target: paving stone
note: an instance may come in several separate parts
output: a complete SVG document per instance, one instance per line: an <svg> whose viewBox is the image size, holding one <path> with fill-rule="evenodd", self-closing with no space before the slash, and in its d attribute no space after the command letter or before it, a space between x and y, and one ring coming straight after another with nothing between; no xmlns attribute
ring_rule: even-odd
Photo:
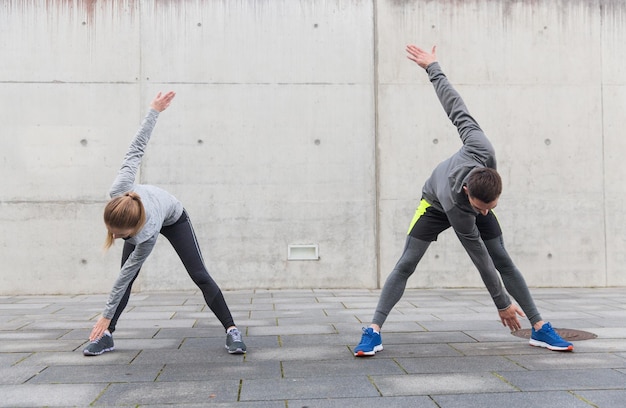
<svg viewBox="0 0 626 408"><path fill-rule="evenodd" d="M175 314L179 318L189 312L177 313L172 311L150 312L137 312L131 311L124 313L122 318L125 320L168 320L173 319ZM188 317L189 320L199 318L197 317ZM135 322L130 322L132 323L128 323L129 326ZM199 313L197 314L200 316L203 314Z"/></svg>
<svg viewBox="0 0 626 408"><path fill-rule="evenodd" d="M452 373L450 374L413 374L401 376L373 376L371 377L376 386L383 396L417 395L455 394L464 393L497 392L515 392L516 390L496 376L490 373Z"/></svg>
<svg viewBox="0 0 626 408"><path fill-rule="evenodd" d="M225 402L231 403L237 401L240 380L225 380L205 379L201 381L133 383L113 384L109 386L93 405L95 406L129 404L145 405L160 404L185 404L194 403Z"/></svg>
<svg viewBox="0 0 626 408"><path fill-rule="evenodd" d="M170 404L164 405L159 404L141 405L132 406L135 408L171 408L174 406L177 408L205 408L209 406L212 408L230 408L234 407L241 408L285 408L285 401L263 401L241 402L231 403L233 402L223 403L215 402L211 401L207 406L207 402L195 404L185 404L177 403L174 405Z"/></svg>
<svg viewBox="0 0 626 408"><path fill-rule="evenodd" d="M572 329L576 329L587 328L587 330L592 332L597 328L603 327L602 318L593 317L586 319L581 318L569 319L561 319L557 322L553 324L553 327L560 327ZM609 327L612 323L610 322L606 322Z"/></svg>
<svg viewBox="0 0 626 408"><path fill-rule="evenodd" d="M468 331L466 330L462 332L477 342L485 343L492 342L513 342L520 343L520 338L510 333L509 330L503 327L499 327L501 328L497 330L486 331L488 330L478 331Z"/></svg>
<svg viewBox="0 0 626 408"><path fill-rule="evenodd" d="M318 301L318 303L322 306L323 310L324 310L330 313L334 313L337 311L342 311L346 309L346 305L342 302L332 301Z"/></svg>
<svg viewBox="0 0 626 408"><path fill-rule="evenodd" d="M281 305L286 304L290 306L295 305L294 309L300 309L299 305L303 304L306 305L319 305L317 299L308 292L303 294L298 294L294 296L285 296L284 294L280 294L271 298L265 301L273 303L276 305Z"/></svg>
<svg viewBox="0 0 626 408"><path fill-rule="evenodd" d="M245 355L231 355L225 350L223 340L218 345L214 345L201 353L194 349L184 350L169 350L165 352L160 350L144 350L133 360L132 364L177 364L208 363L227 362L234 364L242 363ZM106 353L106 355L114 353Z"/></svg>
<svg viewBox="0 0 626 408"><path fill-rule="evenodd" d="M280 326L294 327L301 326L314 326L327 325L332 327L337 324L339 319L334 318L331 316L316 317L278 317L274 319L274 323Z"/></svg>
<svg viewBox="0 0 626 408"><path fill-rule="evenodd" d="M467 319L469 320L457 321L452 321L448 320L444 321L424 321L419 323L428 331L481 331L487 331L506 330L500 321L492 320L474 321L476 320Z"/></svg>
<svg viewBox="0 0 626 408"><path fill-rule="evenodd" d="M26 340L53 340L58 339L68 332L67 330L58 330L50 331L46 330L42 331L17 330L15 331L0 331L0 341L5 340L17 341Z"/></svg>
<svg viewBox="0 0 626 408"><path fill-rule="evenodd" d="M234 318L237 327L241 330L244 328L253 327L269 327L276 326L277 322L276 318L257 319L239 318Z"/></svg>
<svg viewBox="0 0 626 408"><path fill-rule="evenodd" d="M182 342L182 340L176 339L132 339L120 338L116 336L114 342L116 351L138 351L151 349L160 350L167 350L178 349ZM85 347L89 343L85 343L81 349Z"/></svg>
<svg viewBox="0 0 626 408"><path fill-rule="evenodd" d="M475 356L484 355L508 355L531 354L538 354L547 353L548 350L530 346L528 340L517 338L517 341L511 342L496 342L482 343L478 342L464 343L457 343L450 345L460 353L464 355L471 355Z"/></svg>
<svg viewBox="0 0 626 408"><path fill-rule="evenodd" d="M341 305L343 309L347 303L357 303L361 304L363 303L370 304L373 302L377 302L377 297L369 295L356 294L358 295L350 296L346 295L342 296L316 296L317 301L320 303L335 303Z"/></svg>
<svg viewBox="0 0 626 408"><path fill-rule="evenodd" d="M11 313L19 313L23 314L30 313L34 309L44 309L50 307L50 303L32 303L28 304L18 303L0 303L0 310L7 311L11 311Z"/></svg>
<svg viewBox="0 0 626 408"><path fill-rule="evenodd" d="M361 331L361 328L366 326L354 318L354 316L342 315L340 316L329 316L322 321L332 326L338 332L348 332L352 333L356 331L357 333ZM284 325L284 322L281 323Z"/></svg>
<svg viewBox="0 0 626 408"><path fill-rule="evenodd" d="M0 367L7 367L11 366L20 361L26 358L32 354L30 353L0 353Z"/></svg>
<svg viewBox="0 0 626 408"><path fill-rule="evenodd" d="M188 296L183 295L182 297L180 293L158 293L156 294L149 294L144 297L141 301L141 306L184 306L187 300ZM130 307L133 307L138 304L139 299L134 298L134 296L131 296L129 304Z"/></svg>
<svg viewBox="0 0 626 408"><path fill-rule="evenodd" d="M43 331L46 330L55 330L53 331L62 330L67 330L85 328L90 328L93 326L93 322L86 319L85 320L69 321L43 319L39 321L35 321L30 319L27 324L23 326L22 330L34 331L39 330Z"/></svg>
<svg viewBox="0 0 626 408"><path fill-rule="evenodd" d="M394 321L387 323L386 322L382 330L385 334L402 332L411 333L423 332L428 331L418 322L411 321L401 322L392 322ZM369 327L369 320L366 320L362 327Z"/></svg>
<svg viewBox="0 0 626 408"><path fill-rule="evenodd" d="M282 361L282 368L285 378L330 377L347 376L372 375L385 375L404 374L403 370L396 362L389 359L357 358L346 358L343 360L308 361Z"/></svg>
<svg viewBox="0 0 626 408"><path fill-rule="evenodd" d="M282 310L278 311L274 310L250 310L250 319L274 319L282 317L322 317L327 316L323 309L307 311L309 310Z"/></svg>
<svg viewBox="0 0 626 408"><path fill-rule="evenodd" d="M596 334L600 338L622 338L626 337L626 316L621 319L597 319L593 322L598 326L586 328L579 328L579 330L584 330ZM626 311L622 311L621 313L626 314ZM579 326L575 326L576 328L581 327Z"/></svg>
<svg viewBox="0 0 626 408"><path fill-rule="evenodd" d="M31 323L32 323L32 320L24 320L20 318L16 318L18 319L13 319L9 321L4 322L0 322L0 331L9 331L18 330L22 329L26 327Z"/></svg>
<svg viewBox="0 0 626 408"><path fill-rule="evenodd" d="M592 353L597 352L623 352L626 348L626 338L612 339L602 339L598 338L596 339L583 341L574 343L575 350L577 353L590 352Z"/></svg>
<svg viewBox="0 0 626 408"><path fill-rule="evenodd" d="M273 303L260 303L256 302L252 304L243 305L239 304L228 304L231 311L243 310L247 311L251 310L258 311L266 310L264 311L274 311L275 309Z"/></svg>
<svg viewBox="0 0 626 408"><path fill-rule="evenodd" d="M340 395L344 397L374 397L379 395L376 389L364 374L359 376L325 378L313 378L270 379L248 380L243 381L241 392L241 401L268 400L305 399L322 399Z"/></svg>
<svg viewBox="0 0 626 408"><path fill-rule="evenodd" d="M614 370L606 369L586 369L580 370L576 369L562 370L555 369L553 370L547 370L527 372L513 372L501 373L502 377L518 389L524 391L572 390L611 389L623 389L626 385L626 374L620 373Z"/></svg>
<svg viewBox="0 0 626 408"><path fill-rule="evenodd" d="M376 357L385 358L419 357L450 357L461 356L461 354L454 348L447 344L404 344L398 345L392 344L386 345L383 340L384 351L377 353Z"/></svg>
<svg viewBox="0 0 626 408"><path fill-rule="evenodd" d="M590 403L597 407L606 408L623 408L626 400L626 390L623 389L619 390L600 390L580 391L576 391L574 394L583 398Z"/></svg>
<svg viewBox="0 0 626 408"><path fill-rule="evenodd" d="M199 337L203 338L210 337L217 337L216 333L212 330L205 328L200 328L195 327L191 328L163 328L157 329L151 337L156 338L182 338ZM119 333L116 331L116 335Z"/></svg>
<svg viewBox="0 0 626 408"><path fill-rule="evenodd" d="M351 317L350 318L340 321L333 323L332 326L336 331L339 334L351 335L354 339L355 336L359 340L361 336L362 332L362 328L367 327L369 324L361 323ZM350 342L355 342L352 339Z"/></svg>
<svg viewBox="0 0 626 408"><path fill-rule="evenodd" d="M345 346L328 347L324 345L310 346L304 350L300 347L291 347L263 348L248 351L247 359L253 359L256 361L304 361L315 360L319 361L328 360L339 360L347 358L353 358L352 350Z"/></svg>
<svg viewBox="0 0 626 408"><path fill-rule="evenodd" d="M114 336L115 340L120 339L150 339L155 338L160 329L156 328L132 329L127 326L125 327L120 327L115 331ZM69 340L77 339L85 341L88 340L91 329L74 329L69 331L58 339Z"/></svg>
<svg viewBox="0 0 626 408"><path fill-rule="evenodd" d="M105 385L81 384L26 384L18 386L0 385L0 407L9 407L13 408L22 407L61 407L78 406L85 407L90 405L104 389Z"/></svg>
<svg viewBox="0 0 626 408"><path fill-rule="evenodd" d="M18 366L16 367L0 367L0 384L16 384L14 385L22 384L26 382L30 379L34 377L47 367L45 366ZM0 402L2 399L0 396Z"/></svg>
<svg viewBox="0 0 626 408"><path fill-rule="evenodd" d="M424 396L414 396L410 397L379 397L357 398L333 398L321 399L299 400L288 400L289 407L294 407L298 408L302 407L319 408L335 408L358 407L373 407L396 408L404 408L408 407L415 408L437 408L437 405L433 402L431 398Z"/></svg>
<svg viewBox="0 0 626 408"><path fill-rule="evenodd" d="M546 353L529 355L511 356L507 357L512 361L527 369L532 371L562 369L582 369L605 368L626 368L626 359L610 353L559 353L556 352L552 353Z"/></svg>
<svg viewBox="0 0 626 408"><path fill-rule="evenodd" d="M335 346L356 345L360 339L360 330L358 336L351 333L336 333L330 334L304 335L295 334L293 335L280 335L280 343L282 347L301 347L306 349L311 346L325 345L329 348Z"/></svg>
<svg viewBox="0 0 626 408"><path fill-rule="evenodd" d="M325 310L325 305L317 303L305 302L307 303L275 303L274 306L275 310Z"/></svg>
<svg viewBox="0 0 626 408"><path fill-rule="evenodd" d="M434 314L429 314L418 312L416 310L412 312L406 312L402 314L395 313L387 319L385 323L385 330L388 330L388 324L398 322L412 322L416 323L426 321L441 321L442 319ZM361 315L359 316L362 318L365 316Z"/></svg>
<svg viewBox="0 0 626 408"><path fill-rule="evenodd" d="M364 316L364 321L370 320L374 312L374 309L370 307L366 307L362 308L339 309L331 310L334 315L360 315ZM327 309L322 309L323 312Z"/></svg>
<svg viewBox="0 0 626 408"><path fill-rule="evenodd" d="M441 408L493 407L521 408L536 407L565 408L590 408L590 406L573 395L567 392L543 392L523 393L518 392L514 393L486 393L470 394L448 395L435 395L432 397L437 406ZM599 405L606 408L611 406Z"/></svg>
<svg viewBox="0 0 626 408"><path fill-rule="evenodd" d="M48 366L65 365L87 365L92 366L96 365L117 364L128 364L136 358L139 353L137 350L125 351L121 351L117 350L112 352L108 352L98 356L92 356L88 357L84 356L81 349L71 352L41 352L33 353L28 357L19 362L20 365L44 365Z"/></svg>
<svg viewBox="0 0 626 408"><path fill-rule="evenodd" d="M218 336L194 337L176 339L181 343L178 349L182 350L189 349L196 349L194 352L202 352L197 349L205 350L210 351L208 350L216 349L220 345L224 346L225 344L226 334ZM244 342L248 339L244 338Z"/></svg>
<svg viewBox="0 0 626 408"><path fill-rule="evenodd" d="M476 341L473 337L468 335L465 333L456 331L454 332L419 332L407 333L389 332L385 331L382 335L383 341L383 345L423 344L461 343L475 343Z"/></svg>
<svg viewBox="0 0 626 408"><path fill-rule="evenodd" d="M394 360L408 373L413 374L446 373L470 373L481 372L520 371L524 369L513 362L503 357L497 356L458 356L456 357L436 357L414 358L398 358Z"/></svg>
<svg viewBox="0 0 626 408"><path fill-rule="evenodd" d="M204 318L196 320L194 324L189 326L197 329L201 329L218 330L224 333L224 329L220 322L212 315L208 315Z"/></svg>
<svg viewBox="0 0 626 408"><path fill-rule="evenodd" d="M226 335L219 335L219 338L209 337L201 338L203 337L192 337L183 339L179 348L182 350L197 349L206 350L208 351L214 349L217 344L225 345ZM247 347L252 352L260 348L272 348L279 347L279 343L278 336L246 336L244 333L243 340Z"/></svg>
<svg viewBox="0 0 626 408"><path fill-rule="evenodd" d="M332 325L328 324L326 325L316 325L280 326L258 327L250 327L248 330L248 336L263 335L278 335L301 334L329 334L337 332Z"/></svg>
<svg viewBox="0 0 626 408"><path fill-rule="evenodd" d="M121 383L152 382L156 379L163 367L163 364L155 364L151 365L98 365L96 369L92 366L57 366L49 367L38 375L32 378L29 383L41 384L46 383L54 384L63 383L71 384L76 383L90 384L97 383Z"/></svg>
<svg viewBox="0 0 626 408"><path fill-rule="evenodd" d="M29 352L52 351L71 351L76 349L81 346L82 342L78 340L0 340L0 353L19 352Z"/></svg>
<svg viewBox="0 0 626 408"><path fill-rule="evenodd" d="M203 364L166 364L158 377L158 381L168 382L179 381L202 381L205 379L240 379L277 378L281 378L281 365L279 361L269 361L251 362L246 361L238 363L226 362L215 362Z"/></svg>
<svg viewBox="0 0 626 408"><path fill-rule="evenodd" d="M159 312L176 313L176 314L188 312L200 312L211 313L211 310L206 310L206 306L203 302L201 305L190 305L186 303L184 305L177 305L174 309L170 305L160 306L145 306L137 305L131 309L133 310L128 311L128 307L124 313L125 316L127 312L138 313L152 313Z"/></svg>

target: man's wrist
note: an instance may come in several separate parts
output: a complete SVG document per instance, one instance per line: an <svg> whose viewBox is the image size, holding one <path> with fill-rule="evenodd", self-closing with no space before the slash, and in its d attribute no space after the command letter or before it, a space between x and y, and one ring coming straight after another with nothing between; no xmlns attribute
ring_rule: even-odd
<svg viewBox="0 0 626 408"><path fill-rule="evenodd" d="M511 309L512 304L512 303L507 306L503 308L499 308L498 311L501 312L508 310L510 307Z"/></svg>

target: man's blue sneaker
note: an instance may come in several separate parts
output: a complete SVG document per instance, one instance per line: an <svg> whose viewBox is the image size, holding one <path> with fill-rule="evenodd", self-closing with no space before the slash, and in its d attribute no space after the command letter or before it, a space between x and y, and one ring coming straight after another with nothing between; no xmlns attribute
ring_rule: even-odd
<svg viewBox="0 0 626 408"><path fill-rule="evenodd" d="M375 355L376 352L383 350L381 334L374 332L372 328L363 328L363 332L361 340L359 344L355 347L354 351L354 355L358 357L371 356Z"/></svg>
<svg viewBox="0 0 626 408"><path fill-rule="evenodd" d="M548 348L549 350L560 351L573 351L573 344L564 340L552 327L550 323L546 322L538 332L533 327L529 345L534 346Z"/></svg>

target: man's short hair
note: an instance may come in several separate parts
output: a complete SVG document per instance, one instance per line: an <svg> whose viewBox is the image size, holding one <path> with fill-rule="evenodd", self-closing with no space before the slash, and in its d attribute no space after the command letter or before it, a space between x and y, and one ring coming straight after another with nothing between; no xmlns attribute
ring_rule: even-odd
<svg viewBox="0 0 626 408"><path fill-rule="evenodd" d="M491 168L477 168L472 170L467 180L466 186L470 197L477 199L485 203L489 203L497 199L500 195L502 191L502 181L500 176L496 170Z"/></svg>

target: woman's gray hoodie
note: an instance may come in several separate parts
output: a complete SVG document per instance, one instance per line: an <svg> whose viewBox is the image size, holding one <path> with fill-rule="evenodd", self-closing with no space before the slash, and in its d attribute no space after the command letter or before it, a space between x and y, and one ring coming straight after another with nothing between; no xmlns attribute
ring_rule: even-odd
<svg viewBox="0 0 626 408"><path fill-rule="evenodd" d="M155 186L135 184L136 174L139 168L143 154L159 115L158 111L150 109L130 145L117 176L110 189L109 193L112 198L132 191L140 195L146 214L146 222L144 226L135 236L128 238L126 242L135 245L135 249L121 268L120 272L111 292L102 316L108 319L112 318L128 286L140 269L142 265L152 251L162 227L173 224L179 219L183 211L183 206L177 199L166 191Z"/></svg>

